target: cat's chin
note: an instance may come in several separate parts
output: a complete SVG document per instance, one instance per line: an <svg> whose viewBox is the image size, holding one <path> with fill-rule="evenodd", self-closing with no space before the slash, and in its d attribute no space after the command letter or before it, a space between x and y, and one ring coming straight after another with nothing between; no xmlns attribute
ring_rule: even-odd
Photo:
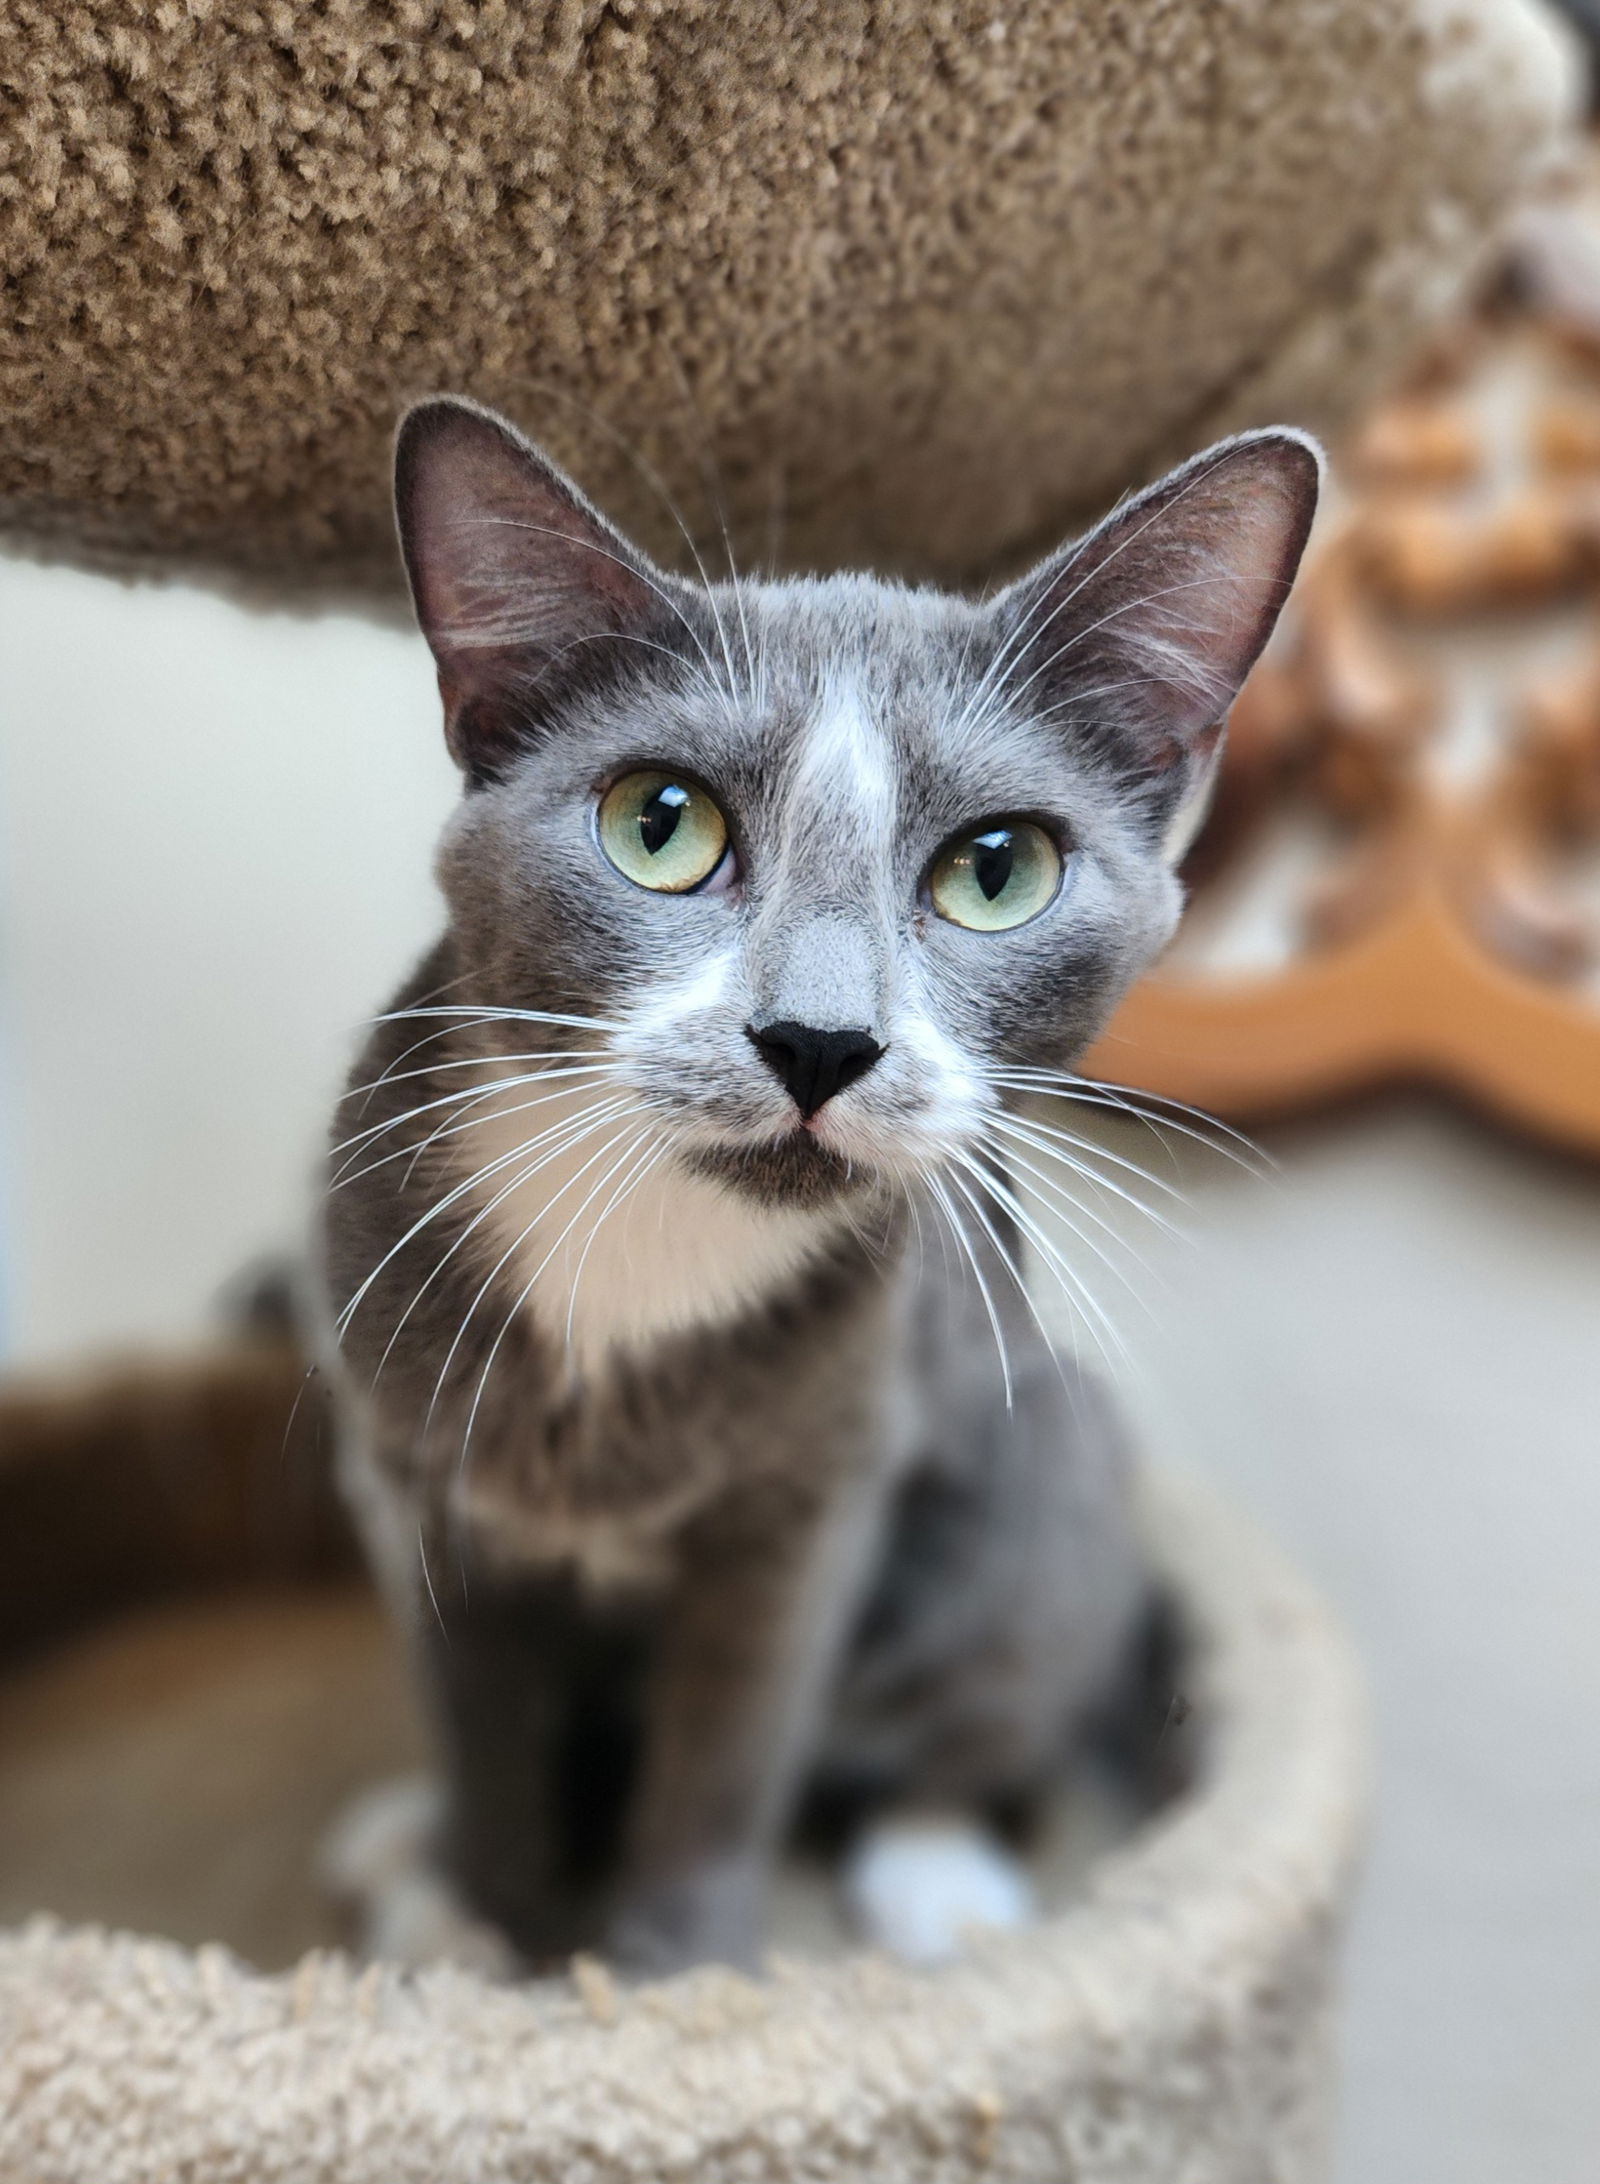
<svg viewBox="0 0 1600 2184"><path fill-rule="evenodd" d="M804 1209L821 1208L870 1192L880 1179L871 1168L850 1160L820 1143L807 1131L797 1129L781 1137L752 1144L727 1144L696 1147L683 1156L689 1167L762 1205Z"/></svg>

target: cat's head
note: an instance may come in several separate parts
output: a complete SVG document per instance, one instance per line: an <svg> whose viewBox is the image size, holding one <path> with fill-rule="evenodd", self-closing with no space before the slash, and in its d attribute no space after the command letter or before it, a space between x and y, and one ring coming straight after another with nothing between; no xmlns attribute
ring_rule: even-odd
<svg viewBox="0 0 1600 2184"><path fill-rule="evenodd" d="M397 443L398 520L418 616L438 664L450 748L467 782L439 859L467 995L477 1005L591 1019L603 1030L568 1029L565 1044L602 1047L623 1069L625 1089L689 1164L767 1200L815 1202L970 1150L1010 1071L1070 1063L1171 934L1181 898L1172 867L1203 806L1229 706L1271 631L1294 576L1316 502L1321 464L1314 443L1290 430L1245 434L1198 455L987 603L860 577L694 584L653 566L514 428L470 404L441 398L410 411Z"/></svg>

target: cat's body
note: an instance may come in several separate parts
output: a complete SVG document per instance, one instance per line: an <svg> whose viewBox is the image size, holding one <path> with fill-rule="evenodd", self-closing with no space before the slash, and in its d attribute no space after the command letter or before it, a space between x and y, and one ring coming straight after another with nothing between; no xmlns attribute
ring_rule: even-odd
<svg viewBox="0 0 1600 2184"><path fill-rule="evenodd" d="M988 607L858 580L705 589L653 571L507 429L458 404L414 412L401 446L401 528L468 790L441 851L451 929L376 1030L341 1109L325 1232L352 1495L425 1667L449 1792L437 1852L470 1906L534 1961L593 1946L646 1966L755 1955L764 1870L808 1783L846 1804L983 1812L1034 1792L1117 1681L1146 1602L1115 1434L1098 1396L1049 1350L1013 1270L1025 1212L1005 1172L1049 1157L1012 1111L1034 1072L1070 1062L1170 931L1179 899L1164 846L1213 758L1225 706L1271 625L1309 521L1315 458L1287 435L1217 450L1032 582Z"/></svg>

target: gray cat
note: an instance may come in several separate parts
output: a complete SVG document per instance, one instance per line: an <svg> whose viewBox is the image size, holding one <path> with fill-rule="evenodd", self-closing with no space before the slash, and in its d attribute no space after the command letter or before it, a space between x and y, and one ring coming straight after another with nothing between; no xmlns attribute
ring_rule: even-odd
<svg viewBox="0 0 1600 2184"><path fill-rule="evenodd" d="M1291 585L1319 489L1318 451L1294 431L1249 434L1207 450L986 604L852 575L791 582L686 582L650 564L509 424L463 401L415 407L398 435L397 514L418 617L437 661L450 749L466 781L437 862L449 926L372 1036L341 1107L322 1238L351 1490L373 1557L422 1662L445 1786L429 1852L465 1914L531 1965L594 1947L635 1968L756 1959L773 1848L805 1800L844 1818L853 1901L869 1935L912 1956L948 1954L966 1924L1023 1917L1026 1887L989 1827L1047 1783L1122 1677L1149 1607L1116 1434L1097 1390L1045 1342L1016 1269L1024 1236L1052 1255L1013 1179L1027 1170L1048 1196L1056 1141L1022 1107L1026 1093L1056 1086L1176 924L1175 860L1204 801L1228 709Z"/></svg>

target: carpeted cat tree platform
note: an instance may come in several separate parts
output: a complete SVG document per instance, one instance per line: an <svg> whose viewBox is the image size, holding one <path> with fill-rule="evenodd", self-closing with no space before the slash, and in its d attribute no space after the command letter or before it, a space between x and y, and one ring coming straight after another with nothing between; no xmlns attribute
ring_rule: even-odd
<svg viewBox="0 0 1600 2184"><path fill-rule="evenodd" d="M171 0L83 0L73 7L0 0L6 120L0 163L0 535L112 566L224 570L280 593L394 595L385 459L398 407L441 388L478 396L545 440L626 527L667 554L678 547L652 469L703 532L719 500L741 556L980 580L1222 431L1257 422L1337 425L1473 272L1488 229L1539 173L1574 95L1569 53L1534 0L718 0Z"/></svg>
<svg viewBox="0 0 1600 2184"><path fill-rule="evenodd" d="M1163 1480L1148 1495L1149 1539L1182 1607L1201 1762L1195 1786L1065 1885L1045 1872L1049 1919L939 1972L911 1972L804 1936L762 1984L715 1970L627 1993L597 1966L514 1992L443 1967L417 1976L315 1950L271 1977L226 1950L34 1921L0 1933L0 2175L13 2184L844 2184L1067 2178L1107 2184L1288 2184L1320 2173L1331 2102L1335 1956L1364 1804L1364 1750L1353 1668L1327 1614L1274 1553L1195 1488ZM353 1785L410 1754L379 1615L354 1583L317 1452L318 1420L291 1354L244 1345L181 1365L0 1395L0 1912L26 1897L238 1940L280 1963L308 1938L309 1846Z"/></svg>
<svg viewBox="0 0 1600 2184"><path fill-rule="evenodd" d="M1537 182L1575 100L1568 53L1533 0L835 1L809 8L746 0L334 0L0 3L7 119L0 173L0 535L31 550L128 571L195 571L281 598L395 599L385 453L399 405L441 387L493 402L548 442L631 529L674 552L659 480L702 532L719 504L742 557L983 580L1125 486L1229 427L1281 418L1336 427L1469 280L1497 219ZM1364 1757L1349 1662L1324 1613L1273 1553L1191 1488L1152 1484L1148 1530L1187 1619L1202 1763L1194 1787L1057 1889L1048 1921L935 1975L829 1950L794 1956L760 1985L713 1971L625 1994L596 1966L522 1992L297 1952L326 1936L309 1878L312 1846L348 1792L413 1752L376 1616L342 1564L321 1471L284 1458L293 1363L245 1349L182 1368L0 1397L0 2037L0 2178L16 2184L918 2184L984 2178L1118 2184L1313 2184L1327 2157L1335 1959L1359 1828Z"/></svg>

